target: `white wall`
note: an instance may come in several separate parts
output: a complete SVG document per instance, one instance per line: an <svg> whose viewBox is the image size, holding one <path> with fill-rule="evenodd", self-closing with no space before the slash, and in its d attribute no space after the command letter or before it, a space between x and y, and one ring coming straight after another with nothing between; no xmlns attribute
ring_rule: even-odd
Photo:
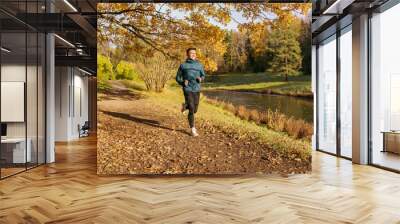
<svg viewBox="0 0 400 224"><path fill-rule="evenodd" d="M56 129L55 136L55 141L68 141L79 138L78 125L83 125L88 119L88 78L81 72L78 69L70 67L56 67L56 75L55 108L55 125Z"/></svg>
<svg viewBox="0 0 400 224"><path fill-rule="evenodd" d="M74 100L74 108L72 108L72 113L73 117L72 122L72 130L71 134L76 137L79 137L78 129L77 128L78 124L83 125L85 121L88 121L88 78L83 76L81 72L80 71L75 69L74 72L74 80L73 84L74 88L74 93L73 91L74 96L72 96Z"/></svg>
<svg viewBox="0 0 400 224"><path fill-rule="evenodd" d="M69 98L68 94L70 81L69 70L67 67L56 67L55 70L55 114L54 112L55 118L55 141L67 141L68 139L69 126L68 122L69 112Z"/></svg>
<svg viewBox="0 0 400 224"><path fill-rule="evenodd" d="M26 71L25 63L24 65L12 64L3 64L1 67L1 81L16 81L25 82L25 77ZM25 122L7 122L7 137L25 137ZM7 110L7 108L0 108L3 110Z"/></svg>

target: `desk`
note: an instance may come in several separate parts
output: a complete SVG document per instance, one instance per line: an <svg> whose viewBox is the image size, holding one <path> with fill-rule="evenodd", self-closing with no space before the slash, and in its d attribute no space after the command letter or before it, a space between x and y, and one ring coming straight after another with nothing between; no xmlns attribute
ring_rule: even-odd
<svg viewBox="0 0 400 224"><path fill-rule="evenodd" d="M384 134L383 135L383 148L382 152L390 152L398 154L400 154L400 131L384 131L380 133Z"/></svg>
<svg viewBox="0 0 400 224"><path fill-rule="evenodd" d="M25 153L25 138L4 138L6 139L1 139L2 151L1 153L3 158L6 160L6 163L20 163L31 162L31 146L32 142L30 138L27 138L27 149Z"/></svg>

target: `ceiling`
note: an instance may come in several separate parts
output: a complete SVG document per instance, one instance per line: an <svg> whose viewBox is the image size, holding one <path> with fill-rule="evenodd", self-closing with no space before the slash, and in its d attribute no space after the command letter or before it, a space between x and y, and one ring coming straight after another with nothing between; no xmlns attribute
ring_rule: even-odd
<svg viewBox="0 0 400 224"><path fill-rule="evenodd" d="M57 34L55 40L56 66L78 66L94 74L96 73L96 64L97 52L96 33L97 21L96 8L97 0L47 0L47 5L45 0L36 0L32 1L20 0L0 0L0 23L2 32L4 37L8 43L7 47L13 49L9 55L26 54L22 50L26 43L20 39L24 39L25 35L17 34L26 31L30 32L49 32ZM27 50L29 56L30 48L29 44ZM5 41L2 45L6 46Z"/></svg>
<svg viewBox="0 0 400 224"><path fill-rule="evenodd" d="M315 44L328 37L335 33L337 29L340 29L352 23L352 18L357 17L361 14L366 13L369 11L374 11L381 6L389 0L325 0L313 0L313 14L312 27L313 43Z"/></svg>

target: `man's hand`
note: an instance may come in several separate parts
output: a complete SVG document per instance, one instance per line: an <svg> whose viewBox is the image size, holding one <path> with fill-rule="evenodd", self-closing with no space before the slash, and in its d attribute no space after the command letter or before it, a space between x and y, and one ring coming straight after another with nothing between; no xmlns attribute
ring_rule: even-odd
<svg viewBox="0 0 400 224"><path fill-rule="evenodd" d="M197 79L199 83L202 82L202 78L200 77L195 78Z"/></svg>
<svg viewBox="0 0 400 224"><path fill-rule="evenodd" d="M189 82L188 80L184 80L184 86L187 86Z"/></svg>

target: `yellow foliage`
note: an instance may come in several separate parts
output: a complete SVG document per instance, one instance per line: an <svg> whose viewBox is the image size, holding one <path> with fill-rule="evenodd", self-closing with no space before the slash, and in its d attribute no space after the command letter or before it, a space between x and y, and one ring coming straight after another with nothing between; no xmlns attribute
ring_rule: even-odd
<svg viewBox="0 0 400 224"><path fill-rule="evenodd" d="M268 34L268 29L276 18L288 24L298 20L295 15L306 14L310 9L311 4L278 4L262 3L254 4L250 3L236 4L230 3L224 4L196 3L155 4L151 3L98 3L98 38L99 46L109 46L109 43L123 47L126 55L133 53L149 57L153 56L155 52L161 52L166 56L176 61L182 61L185 57L185 50L189 47L196 47L199 51L199 59L204 64L206 72L212 72L218 69L218 61L226 51L224 40L226 31L211 22L213 20L226 25L231 21L231 13L235 10L240 12L250 21L240 26L241 31L249 33L251 43L254 47L256 56L265 52L265 40ZM184 18L175 18L173 11L177 10L184 13Z"/></svg>

